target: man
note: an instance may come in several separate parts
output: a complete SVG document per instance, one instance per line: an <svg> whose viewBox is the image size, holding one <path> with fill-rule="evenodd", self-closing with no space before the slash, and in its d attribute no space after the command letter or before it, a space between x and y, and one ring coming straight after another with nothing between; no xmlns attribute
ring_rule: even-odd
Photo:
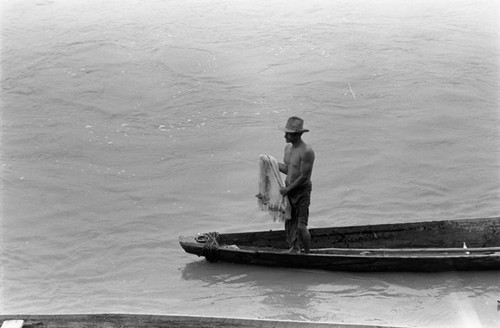
<svg viewBox="0 0 500 328"><path fill-rule="evenodd" d="M279 191L284 196L288 196L292 209L292 215L291 219L285 222L285 230L287 235L287 239L291 246L290 252L299 253L301 242L305 252L309 254L310 248L310 235L307 227L309 214L310 196L312 188L311 177L315 155L313 149L302 140L302 134L310 131L302 127L304 122L301 118L293 116L289 118L283 131L285 132L285 139L287 143L284 152L284 163L279 163L279 170L286 175L285 185L287 185Z"/></svg>

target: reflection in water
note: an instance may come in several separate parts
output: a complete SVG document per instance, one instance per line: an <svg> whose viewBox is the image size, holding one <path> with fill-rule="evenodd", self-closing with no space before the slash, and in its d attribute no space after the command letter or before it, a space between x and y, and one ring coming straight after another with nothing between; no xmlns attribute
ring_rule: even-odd
<svg viewBox="0 0 500 328"><path fill-rule="evenodd" d="M326 273L319 271L277 268L271 268L222 263L209 263L204 260L186 264L182 272L182 279L187 280L200 280L210 287L216 289L230 290L239 289L243 293L249 293L244 298L251 297L252 301L257 302L271 314L265 317L277 320L297 320L328 321L337 320L333 317L326 318L322 315L311 315L311 301L316 300L318 292L314 288L317 284L326 283L329 277L342 275L338 273ZM224 293L219 296L224 299Z"/></svg>
<svg viewBox="0 0 500 328"><path fill-rule="evenodd" d="M380 313L379 318L392 318L388 321L378 320L367 320L371 324L389 324L393 318L405 317L408 322L419 322L438 327L472 327L477 324L480 316L492 318L492 311L496 311L496 299L492 299L491 295L500 295L500 278L497 272L395 273L364 273L336 272L268 267L222 263L210 263L204 260L187 263L182 270L182 279L192 281L200 281L210 290L219 293L215 302L228 303L226 298L238 291L242 301L249 298L259 304L258 308L265 309L266 317L278 320L303 320L325 322L334 322L345 321L346 317L352 318L352 323L358 323L356 318L363 318L363 313ZM439 309L439 316L425 316L420 313L428 313L432 308Z"/></svg>

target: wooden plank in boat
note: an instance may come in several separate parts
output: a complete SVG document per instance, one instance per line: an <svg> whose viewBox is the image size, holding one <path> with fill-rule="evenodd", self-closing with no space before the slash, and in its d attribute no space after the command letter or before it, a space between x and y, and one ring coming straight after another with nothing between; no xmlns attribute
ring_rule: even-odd
<svg viewBox="0 0 500 328"><path fill-rule="evenodd" d="M469 254L472 253L482 253L491 254L495 253L500 252L500 247L486 247L482 248L388 248L370 249L348 248L329 248L311 249L311 253L316 254L347 254L390 253L413 253L417 254L421 253L423 255L427 253Z"/></svg>

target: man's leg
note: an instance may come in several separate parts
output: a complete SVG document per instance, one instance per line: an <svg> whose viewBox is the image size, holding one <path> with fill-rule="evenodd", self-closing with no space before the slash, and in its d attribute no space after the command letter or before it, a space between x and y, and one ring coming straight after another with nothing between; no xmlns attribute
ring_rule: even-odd
<svg viewBox="0 0 500 328"><path fill-rule="evenodd" d="M301 242L304 249L305 253L310 253L310 234L307 228L309 215L310 198L310 194L311 190L307 188L303 188L297 192L294 197L288 197L291 201L292 209L292 217L295 223L296 239L290 251L296 252L300 252L300 246Z"/></svg>
<svg viewBox="0 0 500 328"><path fill-rule="evenodd" d="M300 234L298 230L298 224L297 219L293 214L294 212L292 211L292 218L289 220L285 221L285 229L287 237L287 241L289 242L290 247L289 252L294 253L299 253L300 251L300 246L299 242Z"/></svg>
<svg viewBox="0 0 500 328"><path fill-rule="evenodd" d="M298 225L298 235L301 242L304 248L305 253L309 253L310 251L310 234L305 224L301 222L299 222Z"/></svg>
<svg viewBox="0 0 500 328"><path fill-rule="evenodd" d="M304 248L305 253L310 253L310 234L307 227L308 226L309 212L310 198L308 193L301 199L301 203L298 210L298 216L297 233L298 237Z"/></svg>
<svg viewBox="0 0 500 328"><path fill-rule="evenodd" d="M289 250L288 252L293 253L300 253L300 247L298 241L296 240L292 245L292 246Z"/></svg>

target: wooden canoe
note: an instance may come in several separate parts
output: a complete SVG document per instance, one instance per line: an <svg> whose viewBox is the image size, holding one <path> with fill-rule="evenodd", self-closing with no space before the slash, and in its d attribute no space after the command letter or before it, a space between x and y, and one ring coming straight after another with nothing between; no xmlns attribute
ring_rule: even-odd
<svg viewBox="0 0 500 328"><path fill-rule="evenodd" d="M0 324L2 328L104 328L121 328L125 327L144 328L170 328L172 327L183 328L276 328L280 327L297 328L397 328L392 326L380 326L334 323L322 323L298 321L286 321L255 319L223 318L216 317L196 316L158 315L138 314L77 314L55 315L0 315Z"/></svg>
<svg viewBox="0 0 500 328"><path fill-rule="evenodd" d="M210 262L221 261L235 263L342 271L430 271L451 271L500 270L500 217L468 219L352 226L310 229L311 239L311 253L289 254L284 230L234 233L220 233L215 232L179 237L180 246L188 253L203 256Z"/></svg>

